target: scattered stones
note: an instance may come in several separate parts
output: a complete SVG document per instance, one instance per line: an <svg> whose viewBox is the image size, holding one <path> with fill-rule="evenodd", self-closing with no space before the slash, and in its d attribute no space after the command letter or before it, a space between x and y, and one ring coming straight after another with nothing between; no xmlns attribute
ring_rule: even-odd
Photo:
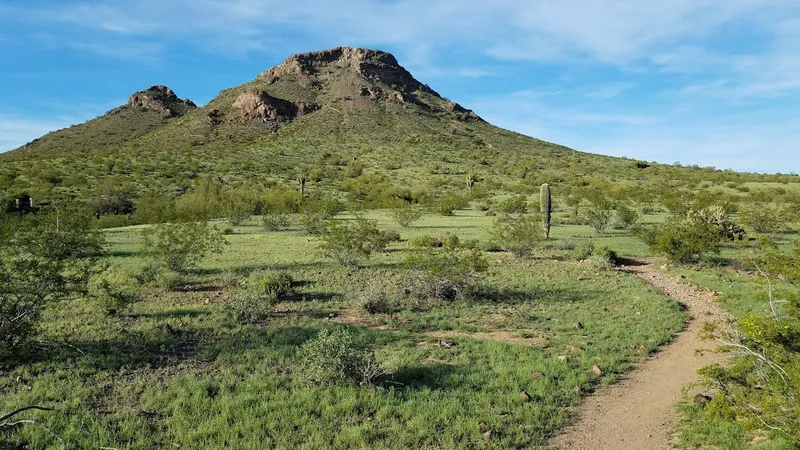
<svg viewBox="0 0 800 450"><path fill-rule="evenodd" d="M456 345L456 343L443 340L441 340L437 343L443 348L451 348Z"/></svg>
<svg viewBox="0 0 800 450"><path fill-rule="evenodd" d="M478 425L481 432L485 432L484 433L491 430L488 424L484 422L480 422Z"/></svg>
<svg viewBox="0 0 800 450"><path fill-rule="evenodd" d="M489 430L483 433L483 437L487 439L491 439L493 435L493 431L491 430Z"/></svg>
<svg viewBox="0 0 800 450"><path fill-rule="evenodd" d="M532 375L533 378L542 378L545 376L542 372L538 371L533 371L531 375Z"/></svg>
<svg viewBox="0 0 800 450"><path fill-rule="evenodd" d="M571 345L566 347L567 350L573 353L579 353L582 349L582 348L578 346Z"/></svg>
<svg viewBox="0 0 800 450"><path fill-rule="evenodd" d="M577 323L573 324L573 328L577 330L580 330L584 328L584 325L580 322L575 322Z"/></svg>
<svg viewBox="0 0 800 450"><path fill-rule="evenodd" d="M597 376L602 376L603 372L601 368L597 365L593 365L592 370L593 373Z"/></svg>
<svg viewBox="0 0 800 450"><path fill-rule="evenodd" d="M531 400L531 396L524 390L520 392L520 397L524 402L528 402Z"/></svg>
<svg viewBox="0 0 800 450"><path fill-rule="evenodd" d="M579 394L583 392L583 390L581 386L575 386L572 391Z"/></svg>

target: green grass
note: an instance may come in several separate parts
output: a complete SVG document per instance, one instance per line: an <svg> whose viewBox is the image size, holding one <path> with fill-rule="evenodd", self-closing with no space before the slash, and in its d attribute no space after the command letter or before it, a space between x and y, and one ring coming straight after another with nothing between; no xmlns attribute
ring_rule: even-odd
<svg viewBox="0 0 800 450"><path fill-rule="evenodd" d="M486 289L478 298L447 303L404 300L395 314L370 316L359 311L358 295L371 280L395 281L401 272L403 242L372 258L361 270L351 271L321 257L315 239L295 232L265 233L252 222L235 230L224 253L211 257L192 273L187 288L173 292L147 287L145 300L120 317L107 317L93 301L78 299L49 309L38 339L49 344L0 377L3 410L34 404L56 407L56 411L28 414L42 426L26 426L5 437L11 446L27 444L31 448L225 448L430 448L539 448L571 419L571 410L589 390L612 381L681 328L685 317L678 305L630 275L596 271L589 265L568 260L566 252L544 249L536 259L520 261L506 254L488 254L491 268L485 279ZM376 387L354 386L317 387L304 384L298 374L303 357L298 347L322 329L345 326L395 372L392 378ZM225 311L231 292L220 285L223 273L266 269L288 270L299 283L299 293L263 323L238 323ZM410 230L399 230L404 237L452 232L464 239L487 240L492 217L463 210L455 217L426 216ZM137 228L107 230L111 263L131 272L141 266ZM370 213L385 228L395 227L383 212ZM489 440L483 437L478 423L489 423L495 435ZM491 339L501 333L528 341L517 343ZM436 345L441 336L457 344L450 349ZM525 389L535 400L523 403L518 394ZM592 374L594 364L603 368L602 378ZM555 229L559 233L574 235L581 230Z"/></svg>

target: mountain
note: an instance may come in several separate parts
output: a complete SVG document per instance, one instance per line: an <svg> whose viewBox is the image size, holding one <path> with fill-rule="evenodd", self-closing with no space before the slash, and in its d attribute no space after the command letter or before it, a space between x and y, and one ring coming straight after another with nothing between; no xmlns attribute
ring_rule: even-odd
<svg viewBox="0 0 800 450"><path fill-rule="evenodd" d="M100 180L113 178L115 183L131 183L139 193L150 191L172 195L183 195L202 175L210 175L231 186L247 182L266 186L290 182L298 170L310 172L312 185L331 191L347 190L348 180L367 174L397 185L429 190L432 196L451 190L462 190L464 173L476 173L490 192L518 192L545 182L579 184L602 178L630 183L675 172L673 167L580 152L493 126L468 109L439 95L430 87L415 79L391 54L376 50L340 47L328 50L294 55L239 87L222 90L217 97L199 109L190 100L182 100L166 86L155 86L132 95L128 103L86 123L50 133L18 149L0 155L0 196L11 196L21 192L34 192L38 198L86 196ZM708 178L713 169L697 169L694 178Z"/></svg>

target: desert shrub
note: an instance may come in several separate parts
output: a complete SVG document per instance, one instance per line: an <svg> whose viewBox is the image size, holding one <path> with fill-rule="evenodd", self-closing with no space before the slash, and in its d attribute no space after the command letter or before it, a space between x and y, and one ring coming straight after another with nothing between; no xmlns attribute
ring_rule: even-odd
<svg viewBox="0 0 800 450"><path fill-rule="evenodd" d="M576 246L572 254L572 258L579 261L587 260L591 256L593 255L596 249L596 245L595 242L590 240L591 241L583 241Z"/></svg>
<svg viewBox="0 0 800 450"><path fill-rule="evenodd" d="M443 243L441 239L433 236L427 235L423 235L408 239L408 247L421 248L442 247Z"/></svg>
<svg viewBox="0 0 800 450"><path fill-rule="evenodd" d="M326 227L326 222L340 212L342 207L340 203L334 199L320 198L311 198L304 202L298 220L299 224L307 234L314 235L322 234Z"/></svg>
<svg viewBox="0 0 800 450"><path fill-rule="evenodd" d="M133 225L130 219L127 215L105 215L100 217L95 221L93 222L93 226L98 229L117 228Z"/></svg>
<svg viewBox="0 0 800 450"><path fill-rule="evenodd" d="M616 267L619 258L615 251L606 246L601 246L593 249L591 256L588 258L593 267L602 270L610 270Z"/></svg>
<svg viewBox="0 0 800 450"><path fill-rule="evenodd" d="M718 228L705 222L692 223L688 222L681 222L664 225L656 228L651 232L641 233L640 236L648 236L642 239L651 242L650 249L655 253L665 255L670 261L680 263L696 263L704 256L710 253L719 253L720 246L722 239Z"/></svg>
<svg viewBox="0 0 800 450"><path fill-rule="evenodd" d="M135 187L129 183L125 183L120 180L110 178L102 180L93 187L90 198L88 203L96 217L109 214L114 215L125 215L133 213L134 209L134 201Z"/></svg>
<svg viewBox="0 0 800 450"><path fill-rule="evenodd" d="M702 416L713 421L726 420L749 432L755 431L772 432L780 428L780 437L789 441L792 448L797 448L800 443L800 404L797 400L800 396L800 358L797 351L800 346L800 297L797 289L800 285L800 243L796 243L792 251L780 250L774 244L768 243L758 261L759 267L772 279L781 278L790 284L785 291L779 290L766 297L770 304L765 309L771 312L767 316L748 314L739 319L736 330L715 336L724 344L722 348L733 355L730 364L705 366L700 372L712 386L720 388L709 405L700 412ZM776 303L781 300L785 300L784 304Z"/></svg>
<svg viewBox="0 0 800 450"><path fill-rule="evenodd" d="M308 384L316 386L321 385L331 385L343 383L354 383L364 385L372 385L381 377L390 373L378 363L373 352L358 345L349 332L343 329L338 329L333 331L323 330L315 338L308 341L300 348L300 354L303 360L302 373L303 377Z"/></svg>
<svg viewBox="0 0 800 450"><path fill-rule="evenodd" d="M262 217L262 225L266 231L282 231L290 229L292 225L292 219L290 215L278 212L266 212Z"/></svg>
<svg viewBox="0 0 800 450"><path fill-rule="evenodd" d="M135 211L132 217L133 222L140 224L152 224L169 222L175 220L175 200L156 193L149 193L141 196L134 202Z"/></svg>
<svg viewBox="0 0 800 450"><path fill-rule="evenodd" d="M117 269L109 268L103 272L93 275L88 284L89 294L93 297L99 300L103 308L110 314L115 314L119 311L127 308L134 303L141 299L140 288L135 278Z"/></svg>
<svg viewBox="0 0 800 450"><path fill-rule="evenodd" d="M616 215L615 228L623 230L628 230L639 220L640 216L638 211L622 203L618 203L616 207Z"/></svg>
<svg viewBox="0 0 800 450"><path fill-rule="evenodd" d="M592 204L584 209L584 214L587 224L593 228L598 233L603 233L612 222L614 215L613 213L614 207L613 203L607 200L603 200Z"/></svg>
<svg viewBox="0 0 800 450"><path fill-rule="evenodd" d="M251 216L251 211L243 208L238 207L234 207L229 210L228 215L228 219L231 226L239 226L243 224L249 220Z"/></svg>
<svg viewBox="0 0 800 450"><path fill-rule="evenodd" d="M409 228L414 223L421 219L423 215L423 209L409 205L406 205L402 207L393 209L390 214L394 221L403 228Z"/></svg>
<svg viewBox="0 0 800 450"><path fill-rule="evenodd" d="M223 245L227 243L219 230L205 222L188 222L184 223L162 224L153 226L142 231L142 255L152 262L163 266L175 272L181 272L193 267L209 254L222 252Z"/></svg>
<svg viewBox="0 0 800 450"><path fill-rule="evenodd" d="M321 247L327 256L346 266L357 267L362 260L370 257L373 252L379 252L384 250L391 240L391 236L379 229L376 222L358 216L355 220L330 224L323 233Z"/></svg>
<svg viewBox="0 0 800 450"><path fill-rule="evenodd" d="M453 216L456 210L466 209L469 205L468 199L462 196L455 194L449 194L440 199L437 203L436 208L438 213L444 216Z"/></svg>
<svg viewBox="0 0 800 450"><path fill-rule="evenodd" d="M405 260L405 265L410 271L404 281L404 288L408 294L418 298L446 300L450 301L470 295L479 284L479 276L488 269L488 263L481 250L446 246L441 249L433 250L416 250L409 253Z"/></svg>
<svg viewBox="0 0 800 450"><path fill-rule="evenodd" d="M235 291L227 305L230 311L237 320L244 321L253 321L262 320L268 317L274 310L277 298L273 296L266 296L252 289L240 289Z"/></svg>
<svg viewBox="0 0 800 450"><path fill-rule="evenodd" d="M500 202L497 206L497 210L503 213L510 214L522 214L526 212L528 207L527 197L524 195L518 195L506 199Z"/></svg>
<svg viewBox="0 0 800 450"><path fill-rule="evenodd" d="M395 304L384 283L376 281L367 285L359 297L359 303L366 312L373 315L378 314L388 314L394 312Z"/></svg>
<svg viewBox="0 0 800 450"><path fill-rule="evenodd" d="M554 245L554 249L562 251L573 251L576 246L575 241L569 238L564 239L559 239Z"/></svg>
<svg viewBox="0 0 800 450"><path fill-rule="evenodd" d="M493 226L492 234L496 242L519 257L526 257L530 256L532 252L544 239L542 224L540 217L535 215L522 215L514 217L508 217L496 220Z"/></svg>
<svg viewBox="0 0 800 450"><path fill-rule="evenodd" d="M688 211L685 216L683 222L691 226L693 224L707 224L717 229L722 238L729 241L736 241L744 239L746 235L745 230L731 219L726 209L723 205L712 205L696 211L692 210Z"/></svg>
<svg viewBox="0 0 800 450"><path fill-rule="evenodd" d="M158 264L152 263L154 262L149 262L133 275L139 284L150 284L154 283L161 269Z"/></svg>
<svg viewBox="0 0 800 450"><path fill-rule="evenodd" d="M219 278L219 281L222 287L227 288L241 288L246 286L246 282L242 277L237 271L228 269L228 270L223 271Z"/></svg>
<svg viewBox="0 0 800 450"><path fill-rule="evenodd" d="M187 284L187 280L183 273L177 272L163 268L163 266L158 268L158 270L152 282L153 285L169 291L174 291L183 287Z"/></svg>
<svg viewBox="0 0 800 450"><path fill-rule="evenodd" d="M250 275L247 282L247 286L249 290L258 295L265 298L269 297L278 300L284 299L294 293L294 280L290 274L283 272L269 272L257 271Z"/></svg>
<svg viewBox="0 0 800 450"><path fill-rule="evenodd" d="M7 357L26 342L37 326L42 309L48 304L86 293L87 281L95 270L98 260L102 253L103 242L102 235L92 230L86 213L63 211L15 217L6 216L0 217L0 359Z"/></svg>
<svg viewBox="0 0 800 450"><path fill-rule="evenodd" d="M298 190L287 188L276 188L267 189L262 196L262 205L263 212L276 213L295 213L299 212L302 201L300 194Z"/></svg>
<svg viewBox="0 0 800 450"><path fill-rule="evenodd" d="M754 231L758 233L777 233L787 226L786 215L777 207L773 207L763 203L753 202L740 206L739 213L742 221Z"/></svg>

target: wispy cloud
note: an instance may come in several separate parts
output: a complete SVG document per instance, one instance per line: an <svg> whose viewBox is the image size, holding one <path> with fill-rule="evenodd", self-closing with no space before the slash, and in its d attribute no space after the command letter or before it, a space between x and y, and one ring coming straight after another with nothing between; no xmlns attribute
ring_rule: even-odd
<svg viewBox="0 0 800 450"><path fill-rule="evenodd" d="M5 151L20 147L30 141L34 137L43 135L70 125L69 121L49 120L39 120L21 117L9 116L0 115L0 151Z"/></svg>

